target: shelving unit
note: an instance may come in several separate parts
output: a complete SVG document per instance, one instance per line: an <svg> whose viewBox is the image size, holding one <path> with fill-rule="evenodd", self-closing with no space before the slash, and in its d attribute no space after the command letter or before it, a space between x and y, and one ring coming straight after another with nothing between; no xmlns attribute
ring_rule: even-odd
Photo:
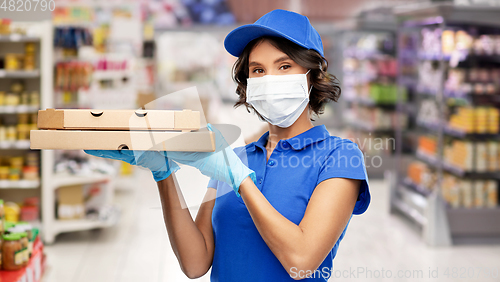
<svg viewBox="0 0 500 282"><path fill-rule="evenodd" d="M401 212L421 228L423 237L427 244L434 246L469 243L500 243L500 207L472 207L483 203L473 203L471 207L452 207L447 190L451 178L480 185L471 192L482 196L483 183L498 183L500 176L500 167L496 171L486 170L469 170L447 161L445 154L448 143L454 140L486 141L499 141L499 133L469 133L463 130L453 128L448 125L448 116L456 106L448 103L454 99L465 99L467 105L483 105L486 98L489 105L500 97L500 88L492 95L472 95L467 92L450 89L446 83L455 68L466 68L481 66L486 63L490 67L497 62L498 55L487 56L470 54L464 50L454 51L450 54L444 51L446 47L443 31L454 30L477 31L477 36L486 31L497 34L500 26L500 9L493 7L455 6L452 2L415 7L403 7L395 9L395 14L399 17L398 46L398 65L403 71L399 72L398 85L407 88L408 100L426 111L410 117L411 130L407 132L397 130L397 167L395 171L396 178L391 188L391 210ZM426 187L413 181L406 173L406 167L416 159L433 171L436 178L433 187ZM438 52L427 52L422 50L421 45L432 46L423 41L423 32L435 32L440 43ZM434 137L435 154L431 154L418 148L415 140L421 136ZM428 82L424 80L425 64L431 65L436 87L429 87ZM468 187L453 183L454 197L465 197ZM477 162L477 150L473 150L472 164ZM410 153L404 153L407 148Z"/></svg>
<svg viewBox="0 0 500 282"><path fill-rule="evenodd" d="M346 28L339 37L342 44L340 57L336 59L343 65L341 84L342 90L341 100L345 105L342 110L342 115L349 139L355 140L368 158L380 157L383 161L381 166L367 165L367 171L370 178L383 178L385 171L393 169L395 148L386 146L382 149L370 148L375 146L367 146L366 139L378 140L395 140L395 129L400 122L404 124L403 117L398 118L395 87L396 86L395 32L397 27L396 21L389 9L377 9L364 12L354 21L346 23ZM372 20L376 17L380 20Z"/></svg>
<svg viewBox="0 0 500 282"><path fill-rule="evenodd" d="M5 98L0 106L0 126L2 126L3 135L0 141L0 152L1 166L9 166L10 157L23 157L23 162L22 167L26 166L26 159L27 153L33 153L38 155L39 160L42 153L38 152L30 152L30 142L26 131L25 138L21 137L20 130L21 119L20 114L36 114L40 107L39 100L41 100L46 82L41 74L41 70L47 61L43 58L42 54L44 47L44 42L46 34L43 33L44 28L49 24L45 22L39 24L39 29L32 29L33 25L30 23L18 22L13 22L12 25L22 25L31 35L23 35L15 33L8 35L0 35L0 57L3 57L10 53L21 54L27 57L25 49L26 44L31 44L34 50L30 57L33 61L33 66L27 67L23 66L17 69L8 68L5 62L4 69L0 69L0 91L4 92ZM28 197L41 195L41 186L42 180L34 177L25 178L25 176L21 174L18 180L11 179L11 172L8 179L0 179L1 198L7 201L16 200L16 195L22 194ZM21 96L21 91L24 98L20 97L16 97L17 102L13 103L12 96L9 102L7 98L9 95L16 95ZM8 127L15 128L14 132L6 135L4 130ZM10 88L14 83L18 84L18 90L15 91ZM31 95L27 100L28 93L37 92L35 100ZM23 193L18 193L21 188ZM23 123L28 123L27 119Z"/></svg>

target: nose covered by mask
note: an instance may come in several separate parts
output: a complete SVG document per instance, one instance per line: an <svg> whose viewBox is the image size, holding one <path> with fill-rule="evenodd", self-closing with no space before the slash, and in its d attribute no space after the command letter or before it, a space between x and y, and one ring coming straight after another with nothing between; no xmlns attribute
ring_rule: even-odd
<svg viewBox="0 0 500 282"><path fill-rule="evenodd" d="M285 128L291 126L299 117L307 106L309 101L309 96L312 86L308 89L307 75L309 71L304 74L272 75L267 75L260 77L247 79L246 100L265 120L274 125Z"/></svg>

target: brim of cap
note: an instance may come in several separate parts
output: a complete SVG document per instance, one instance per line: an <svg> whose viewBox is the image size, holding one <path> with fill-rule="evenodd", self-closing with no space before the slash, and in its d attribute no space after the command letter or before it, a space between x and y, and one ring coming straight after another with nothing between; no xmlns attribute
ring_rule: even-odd
<svg viewBox="0 0 500 282"><path fill-rule="evenodd" d="M256 24L249 24L237 28L230 32L226 37L224 41L224 47L232 56L239 57L246 46L253 40L260 37L265 36L272 36L281 37L289 40L305 48L307 48L306 46L294 39L274 29L264 26Z"/></svg>

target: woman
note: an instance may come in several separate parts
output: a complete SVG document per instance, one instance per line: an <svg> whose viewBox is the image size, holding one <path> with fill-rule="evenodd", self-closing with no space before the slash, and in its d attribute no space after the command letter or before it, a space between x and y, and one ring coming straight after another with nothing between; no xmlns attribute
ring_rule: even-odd
<svg viewBox="0 0 500 282"><path fill-rule="evenodd" d="M183 272L190 278L201 277L212 267L211 281L287 281L297 279L312 281L326 281L331 275L333 261L352 214L361 214L367 209L370 198L362 152L353 142L329 135L324 125L312 126L311 114L319 115L328 100L337 101L340 91L335 78L327 73L327 65L320 36L304 16L284 10L275 10L265 15L254 24L242 26L234 30L225 38L225 49L238 58L233 69L239 98L235 106L245 105L249 109L254 109L258 116L269 123L269 130L257 141L233 150L228 145L218 130L209 124L208 129L214 131L216 138L216 151L208 153L170 152L86 151L93 155L122 160L151 169L158 184L168 235ZM204 174L211 177L204 200L194 221L187 209L183 209L183 199L175 180L176 162L196 167Z"/></svg>

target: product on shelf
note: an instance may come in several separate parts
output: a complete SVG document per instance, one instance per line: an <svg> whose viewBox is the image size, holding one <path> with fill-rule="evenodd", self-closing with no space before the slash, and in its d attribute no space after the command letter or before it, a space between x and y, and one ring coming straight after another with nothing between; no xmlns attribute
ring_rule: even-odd
<svg viewBox="0 0 500 282"><path fill-rule="evenodd" d="M4 210L4 203L3 199L0 199L0 235L3 234L4 230L5 213ZM0 261L1 263L1 258ZM1 237L0 239L1 241Z"/></svg>
<svg viewBox="0 0 500 282"><path fill-rule="evenodd" d="M420 123L428 125L438 125L439 123L440 118L439 113L437 106L436 101L431 99L426 99L421 101L419 110L416 119L418 123Z"/></svg>
<svg viewBox="0 0 500 282"><path fill-rule="evenodd" d="M430 191L434 188L437 179L437 175L435 171L431 169L425 164L419 161L414 161L409 164L407 171L407 175L410 180L415 184L421 187Z"/></svg>
<svg viewBox="0 0 500 282"><path fill-rule="evenodd" d="M445 174L443 178L442 189L442 194L445 201L449 203L451 207L456 208L462 207L467 208L494 208L498 207L498 183L494 180L473 180L460 178L447 174Z"/></svg>
<svg viewBox="0 0 500 282"><path fill-rule="evenodd" d="M73 61L75 62L61 62L56 64L55 85L56 90L63 91L74 91L80 88L86 89L90 86L90 82L93 68L91 63L85 62Z"/></svg>
<svg viewBox="0 0 500 282"><path fill-rule="evenodd" d="M87 28L77 27L73 27L69 26L67 27L56 27L54 34L54 46L67 49L76 49L82 46L92 46L92 35L91 31Z"/></svg>
<svg viewBox="0 0 500 282"><path fill-rule="evenodd" d="M427 57L438 58L440 54L447 56L453 56L454 53L458 51L465 55L471 54L485 56L500 55L500 42L498 39L499 35L495 34L483 34L479 35L475 34L471 34L467 31L463 30L443 30L439 28L423 28L421 32L422 39L421 50Z"/></svg>
<svg viewBox="0 0 500 282"><path fill-rule="evenodd" d="M12 222L16 222L19 220L20 208L16 203L12 202L5 202L4 206L5 216L5 220L8 221Z"/></svg>
<svg viewBox="0 0 500 282"><path fill-rule="evenodd" d="M10 180L14 181L21 180L39 180L39 154L36 152L28 152L22 156L18 156L4 157L0 158L0 180Z"/></svg>
<svg viewBox="0 0 500 282"><path fill-rule="evenodd" d="M456 109L456 113L451 115L449 121L449 128L450 128L468 133L489 134L497 134L500 132L500 128L499 124L500 120L500 111L498 108L490 107L459 107Z"/></svg>
<svg viewBox="0 0 500 282"><path fill-rule="evenodd" d="M498 154L498 147L500 146L500 142L496 141L482 142L476 142L464 140L454 140L444 148L444 161L448 164L455 166L466 171L483 172L497 172L500 165L500 158Z"/></svg>
<svg viewBox="0 0 500 282"><path fill-rule="evenodd" d="M464 96L465 94L484 95L496 95L500 94L500 68L475 68L453 68L449 70L447 79L445 83L445 89L447 96Z"/></svg>
<svg viewBox="0 0 500 282"><path fill-rule="evenodd" d="M436 137L430 136L420 136L418 139L418 146L417 151L430 156L436 156L437 152L437 142Z"/></svg>
<svg viewBox="0 0 500 282"><path fill-rule="evenodd" d="M370 97L375 103L386 104L395 104L398 100L398 89L397 85L393 84L386 84L370 83L369 88ZM400 102L405 102L407 96L405 88L401 89Z"/></svg>
<svg viewBox="0 0 500 282"><path fill-rule="evenodd" d="M10 28L11 24L11 20L6 18L2 19L0 17L0 35L5 35L10 34L11 30Z"/></svg>
<svg viewBox="0 0 500 282"><path fill-rule="evenodd" d="M25 44L25 52L21 54L22 53L9 53L5 54L5 70L12 71L16 71L20 70L31 71L36 68L35 55L36 51L36 47L35 43L29 42Z"/></svg>
<svg viewBox="0 0 500 282"><path fill-rule="evenodd" d="M13 234L9 234L3 235L2 257L3 263L2 261L2 266L3 270L20 270L23 266L23 255L24 255L21 244L20 240L20 236L15 233Z"/></svg>
<svg viewBox="0 0 500 282"><path fill-rule="evenodd" d="M359 107L352 111L356 116L352 118L354 125L358 125L368 130L388 130L395 129L399 126L406 127L408 119L406 115L392 111L387 110L380 108Z"/></svg>

